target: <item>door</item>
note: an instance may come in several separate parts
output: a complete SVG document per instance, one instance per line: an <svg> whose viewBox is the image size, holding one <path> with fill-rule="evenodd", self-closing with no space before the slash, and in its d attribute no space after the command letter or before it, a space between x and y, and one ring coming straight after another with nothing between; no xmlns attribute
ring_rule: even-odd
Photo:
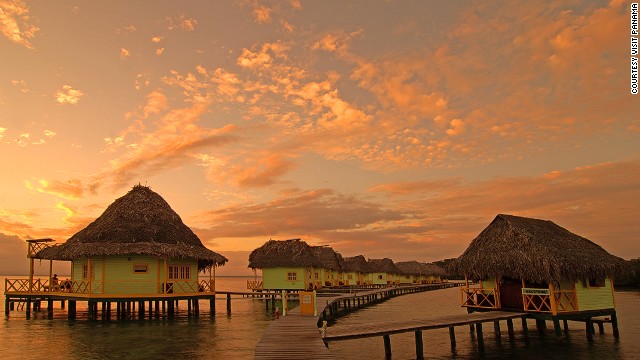
<svg viewBox="0 0 640 360"><path fill-rule="evenodd" d="M503 278L499 286L500 301L502 309L514 309L521 310L524 308L522 296L522 281L518 279L515 279L503 277Z"/></svg>

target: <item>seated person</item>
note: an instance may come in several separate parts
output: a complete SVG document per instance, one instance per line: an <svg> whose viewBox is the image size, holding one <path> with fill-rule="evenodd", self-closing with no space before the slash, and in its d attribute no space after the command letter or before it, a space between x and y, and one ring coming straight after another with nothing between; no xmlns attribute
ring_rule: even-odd
<svg viewBox="0 0 640 360"><path fill-rule="evenodd" d="M54 275L51 280L51 282L52 290L55 291L59 290L59 287L57 274L54 274Z"/></svg>

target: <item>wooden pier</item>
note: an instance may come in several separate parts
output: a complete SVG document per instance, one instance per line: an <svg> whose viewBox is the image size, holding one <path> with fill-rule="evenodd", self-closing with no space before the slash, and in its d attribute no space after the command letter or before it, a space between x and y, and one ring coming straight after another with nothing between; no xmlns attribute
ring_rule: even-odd
<svg viewBox="0 0 640 360"><path fill-rule="evenodd" d="M456 315L439 318L425 319L417 319L405 321L395 321L342 326L338 328L328 328L323 339L325 343L337 341L373 337L383 337L386 359L391 359L391 346L390 335L408 332L415 332L416 359L424 359L422 331L448 328L452 347L455 348L455 327L464 326L469 326L476 331L478 347L481 352L484 348L483 329L483 323L492 322L497 333L500 331L499 322L506 319L509 337L512 341L514 337L513 320L518 319L525 321L528 314L498 311Z"/></svg>
<svg viewBox="0 0 640 360"><path fill-rule="evenodd" d="M301 315L298 307L287 312L288 315L272 322L255 348L254 359L258 360L279 359L335 359L328 349L322 335L327 326L322 326L324 321L332 321L342 315L360 308L372 305L399 295L458 286L454 283L442 283L412 286L403 286L389 287L343 294L338 295L318 296L316 303L316 309L318 317Z"/></svg>

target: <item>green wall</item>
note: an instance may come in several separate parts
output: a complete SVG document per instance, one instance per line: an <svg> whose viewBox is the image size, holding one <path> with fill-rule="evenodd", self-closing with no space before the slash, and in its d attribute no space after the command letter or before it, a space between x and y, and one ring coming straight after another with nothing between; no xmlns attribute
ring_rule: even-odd
<svg viewBox="0 0 640 360"><path fill-rule="evenodd" d="M164 279L164 260L149 256L137 255L120 255L116 256L105 256L104 261L104 294L157 294L162 293L162 283ZM197 260L193 259L167 259L167 265L190 266L190 280L167 280L168 283L173 283L173 293L196 292L197 288L198 277ZM91 257L91 264L94 269L94 276L91 280L92 286L92 293L102 293L103 257ZM72 274L73 279L78 282L82 281L82 267L88 263L86 258L73 261ZM133 269L134 265L147 265L147 273L135 273Z"/></svg>
<svg viewBox="0 0 640 360"><path fill-rule="evenodd" d="M305 268L292 268L278 267L276 268L268 268L262 269L263 283L264 289L293 290L305 290L305 284L306 272ZM297 281L289 281L287 275L290 272L297 272Z"/></svg>
<svg viewBox="0 0 640 360"><path fill-rule="evenodd" d="M576 282L576 289L579 311L615 308L614 307L614 299L612 291L611 280L607 278L603 287L585 287L582 282Z"/></svg>

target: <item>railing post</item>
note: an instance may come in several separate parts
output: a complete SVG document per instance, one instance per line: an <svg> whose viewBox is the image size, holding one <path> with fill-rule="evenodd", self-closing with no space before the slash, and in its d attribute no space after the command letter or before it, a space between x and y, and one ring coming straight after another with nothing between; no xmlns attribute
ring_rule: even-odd
<svg viewBox="0 0 640 360"><path fill-rule="evenodd" d="M388 334L387 335L383 335L384 344L385 352L385 359L391 359L391 347L390 338Z"/></svg>
<svg viewBox="0 0 640 360"><path fill-rule="evenodd" d="M424 360L423 347L423 343L422 332L421 330L417 330L416 332L415 330L416 352L416 359L420 360Z"/></svg>

